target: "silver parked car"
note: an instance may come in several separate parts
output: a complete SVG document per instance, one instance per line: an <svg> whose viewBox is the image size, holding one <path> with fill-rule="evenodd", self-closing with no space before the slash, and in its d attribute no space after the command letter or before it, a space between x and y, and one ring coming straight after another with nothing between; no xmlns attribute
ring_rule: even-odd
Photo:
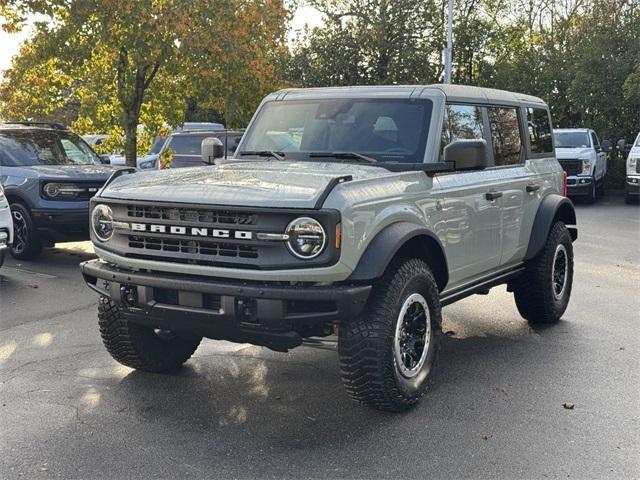
<svg viewBox="0 0 640 480"><path fill-rule="evenodd" d="M13 239L13 222L10 207L1 184L0 185L0 266L2 266L6 254L11 246Z"/></svg>

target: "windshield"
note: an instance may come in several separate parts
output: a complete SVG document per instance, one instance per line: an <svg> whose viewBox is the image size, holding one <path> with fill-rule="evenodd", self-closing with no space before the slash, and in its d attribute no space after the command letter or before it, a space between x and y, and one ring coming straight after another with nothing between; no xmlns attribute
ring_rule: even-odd
<svg viewBox="0 0 640 480"><path fill-rule="evenodd" d="M554 132L555 144L556 148L590 148L590 142L588 134L585 132Z"/></svg>
<svg viewBox="0 0 640 480"><path fill-rule="evenodd" d="M149 154L155 155L159 154L166 140L166 137L161 136L157 136L154 141L154 142L151 147L150 150Z"/></svg>
<svg viewBox="0 0 640 480"><path fill-rule="evenodd" d="M286 159L307 160L310 153L357 152L381 161L420 163L424 162L424 154L432 108L432 103L428 100L390 99L320 99L300 101L295 100L266 103L260 110L242 145L242 152L274 151L283 153Z"/></svg>
<svg viewBox="0 0 640 480"><path fill-rule="evenodd" d="M101 164L100 160L96 153L79 137L69 132L41 130L28 130L22 131L0 132L0 165L5 166L63 165L84 165Z"/></svg>
<svg viewBox="0 0 640 480"><path fill-rule="evenodd" d="M640 135L639 133L636 139L635 145L636 147L640 147Z"/></svg>

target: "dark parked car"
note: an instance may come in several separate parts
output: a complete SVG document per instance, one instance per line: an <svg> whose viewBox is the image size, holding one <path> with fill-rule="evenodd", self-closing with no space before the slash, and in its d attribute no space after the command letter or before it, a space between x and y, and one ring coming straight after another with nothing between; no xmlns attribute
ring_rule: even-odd
<svg viewBox="0 0 640 480"><path fill-rule="evenodd" d="M111 166L102 164L99 157L83 139L59 125L27 123L0 124L0 179L10 206L14 225L14 240L9 252L17 259L30 259L36 257L44 246L51 246L58 242L88 239L88 201L102 186L114 170Z"/></svg>
<svg viewBox="0 0 640 480"><path fill-rule="evenodd" d="M228 156L232 156L236 149L243 135L244 130L215 130L188 130L174 131L167 137L158 137L154 143L149 154L138 159L138 166L141 170L162 168L158 160L167 152L171 152L172 156L171 168L181 168L202 165L201 154L201 144L204 139L212 137L220 139L226 149ZM116 161L111 160L112 165L124 165L124 159Z"/></svg>

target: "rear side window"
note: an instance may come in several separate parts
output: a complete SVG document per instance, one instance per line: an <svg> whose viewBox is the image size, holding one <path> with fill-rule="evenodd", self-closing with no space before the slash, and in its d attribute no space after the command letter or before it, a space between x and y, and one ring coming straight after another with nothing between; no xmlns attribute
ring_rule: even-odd
<svg viewBox="0 0 640 480"><path fill-rule="evenodd" d="M522 145L520 133L517 109L508 107L488 107L489 120L493 145L494 162L496 166L516 165L520 163L521 149Z"/></svg>
<svg viewBox="0 0 640 480"><path fill-rule="evenodd" d="M549 119L549 115L546 109L529 107L531 108L527 108L527 122L529 139L530 141L531 153L536 154L549 153L553 153L552 131Z"/></svg>
<svg viewBox="0 0 640 480"><path fill-rule="evenodd" d="M444 147L457 140L484 139L484 129L481 108L469 105L446 105L440 150L440 158L443 158Z"/></svg>

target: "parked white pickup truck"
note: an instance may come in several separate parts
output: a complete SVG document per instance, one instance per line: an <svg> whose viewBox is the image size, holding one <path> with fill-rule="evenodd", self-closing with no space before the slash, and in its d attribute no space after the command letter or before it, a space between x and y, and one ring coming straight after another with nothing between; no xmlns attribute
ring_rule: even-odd
<svg viewBox="0 0 640 480"><path fill-rule="evenodd" d="M625 190L626 196L626 201L628 204L637 203L640 196L640 133L639 133L629 153L626 163L626 186Z"/></svg>
<svg viewBox="0 0 640 480"><path fill-rule="evenodd" d="M590 203L594 202L598 193L602 192L607 171L607 161L606 154L602 147L595 131L585 128L578 128L574 129L554 129L555 146L557 158L568 177L567 184L569 197L584 197Z"/></svg>

